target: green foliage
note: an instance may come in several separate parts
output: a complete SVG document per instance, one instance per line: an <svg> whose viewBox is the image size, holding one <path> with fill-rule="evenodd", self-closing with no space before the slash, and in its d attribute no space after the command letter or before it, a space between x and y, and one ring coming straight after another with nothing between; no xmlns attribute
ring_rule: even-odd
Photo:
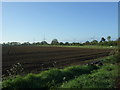
<svg viewBox="0 0 120 90"><path fill-rule="evenodd" d="M8 79L4 81L3 82L3 87L6 88L14 88L12 89L19 88L51 88L55 87L54 88L56 87L63 82L67 81L76 77L80 75L89 73L97 67L95 66L90 66L84 65L86 66L74 66L66 68L62 70L58 69L53 69L46 71L43 72L39 74L28 74L28 75L23 77L19 76L15 77L17 78L12 79Z"/></svg>
<svg viewBox="0 0 120 90"><path fill-rule="evenodd" d="M42 45L46 45L49 44L45 41L43 41L39 44Z"/></svg>
<svg viewBox="0 0 120 90"><path fill-rule="evenodd" d="M47 71L44 71L38 74L29 74L25 76L17 76L14 78L11 77L7 79L2 82L3 88L11 88L15 90L18 90L18 88L42 88L47 89L64 88L115 88L115 80L118 75L118 66L116 64L119 59L120 59L120 55L119 54L115 54L117 55L107 57L107 58L101 60L104 64L103 66L89 65L74 66L63 68L65 69L58 69L54 68Z"/></svg>
<svg viewBox="0 0 120 90"><path fill-rule="evenodd" d="M105 58L100 61L103 61L103 63L110 63L114 64L119 62L120 58L118 54L114 55L112 55Z"/></svg>
<svg viewBox="0 0 120 90"><path fill-rule="evenodd" d="M25 42L20 45L27 45L25 46L31 45L29 42Z"/></svg>
<svg viewBox="0 0 120 90"><path fill-rule="evenodd" d="M63 71L65 74L64 73L65 76L63 77L66 77L66 81L67 81L80 75L89 73L93 70L98 69L98 67L93 65L94 66L90 65L86 66L88 65L85 65L81 66L83 67L77 66L69 67L64 69Z"/></svg>
<svg viewBox="0 0 120 90"><path fill-rule="evenodd" d="M103 41L105 42L100 42L99 45L106 46L117 46L117 41Z"/></svg>
<svg viewBox="0 0 120 90"><path fill-rule="evenodd" d="M103 37L102 37L100 42L99 42L96 40L94 40L90 42L91 41L86 41L85 43L75 42L70 43L68 42L64 42L66 43L61 42L59 43L57 39L53 39L51 42L51 44L48 44L46 41L38 42L31 43L27 42L22 43L18 42L11 42L1 44L4 46L11 45L27 45L25 46L34 45L42 45L40 46L47 45L52 45L52 46L56 45L54 46L58 45L62 46L60 45L69 46L78 46L89 45L93 45L106 46L117 46L119 44L118 40L119 42L119 37L117 40L113 41L111 41L111 36L109 36L108 35L107 40Z"/></svg>
<svg viewBox="0 0 120 90"><path fill-rule="evenodd" d="M107 40L103 37L102 37L100 42L105 42Z"/></svg>
<svg viewBox="0 0 120 90"><path fill-rule="evenodd" d="M59 88L115 88L115 79L117 76L117 68L118 68L117 66L112 64L108 64L108 65L102 67L101 69L93 71L92 74L88 74L79 76L79 77L72 80L68 82L63 83Z"/></svg>
<svg viewBox="0 0 120 90"><path fill-rule="evenodd" d="M98 41L97 40L93 40L91 43L91 45L98 45Z"/></svg>
<svg viewBox="0 0 120 90"><path fill-rule="evenodd" d="M70 45L69 42L65 42L64 46L65 45Z"/></svg>
<svg viewBox="0 0 120 90"><path fill-rule="evenodd" d="M59 43L57 39L53 39L51 43L51 45L58 45Z"/></svg>
<svg viewBox="0 0 120 90"><path fill-rule="evenodd" d="M107 39L109 42L111 38L111 36L108 36Z"/></svg>
<svg viewBox="0 0 120 90"><path fill-rule="evenodd" d="M60 42L59 45L64 45L64 43L62 42Z"/></svg>

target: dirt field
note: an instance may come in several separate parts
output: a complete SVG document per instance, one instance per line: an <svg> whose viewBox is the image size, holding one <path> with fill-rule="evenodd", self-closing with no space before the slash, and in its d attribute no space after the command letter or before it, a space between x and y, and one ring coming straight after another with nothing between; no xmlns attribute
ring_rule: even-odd
<svg viewBox="0 0 120 90"><path fill-rule="evenodd" d="M107 56L111 50L109 49L89 49L81 48L59 47L52 47L28 46L4 46L2 49L2 64L3 74L5 74L7 69L10 69L14 63L15 64L18 63L18 62L22 64L23 67L25 72L27 73L29 72L36 73L44 69L51 67L62 67L71 65L75 64L79 64L81 62L85 60L88 60L97 58Z"/></svg>

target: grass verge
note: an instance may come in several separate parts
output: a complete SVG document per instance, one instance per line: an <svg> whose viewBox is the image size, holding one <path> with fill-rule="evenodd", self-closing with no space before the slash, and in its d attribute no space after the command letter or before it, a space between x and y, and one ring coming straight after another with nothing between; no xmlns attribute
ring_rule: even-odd
<svg viewBox="0 0 120 90"><path fill-rule="evenodd" d="M68 67L64 69L53 69L46 71L44 71L39 74L27 74L29 75L22 77L24 76L16 76L15 78L11 78L7 79L4 81L3 82L3 88L13 88L14 90L18 88L44 88L46 89L58 87L59 85L65 81L68 81L78 76L83 74L87 74L91 72L92 70L99 69L96 66L92 65L86 66L88 65L85 65L81 66L74 66Z"/></svg>
<svg viewBox="0 0 120 90"><path fill-rule="evenodd" d="M118 71L117 70L118 67L116 65L110 64L108 64L102 67L101 68L101 69L93 71L91 74L82 75L75 79L71 80L68 82L63 83L59 88L113 88L117 87L115 85L115 80L117 76Z"/></svg>
<svg viewBox="0 0 120 90"><path fill-rule="evenodd" d="M95 45L89 45L77 46L72 46L68 45L70 46L66 45L38 45L41 46L46 47L44 46L49 47L69 47L82 48L86 48L99 49L118 49L118 46L107 46Z"/></svg>
<svg viewBox="0 0 120 90"><path fill-rule="evenodd" d="M38 74L33 74L31 73L25 76L19 76L13 77L15 78L10 77L2 82L3 88L10 88L14 90L18 90L20 88L37 88L52 89L61 88L59 89L68 88L116 88L115 81L115 80L118 76L118 68L117 63L119 60L118 55L113 55L101 60L104 63L103 66L98 66L93 64L87 65L81 65L67 67L63 69L58 69L54 68L47 71L44 71Z"/></svg>

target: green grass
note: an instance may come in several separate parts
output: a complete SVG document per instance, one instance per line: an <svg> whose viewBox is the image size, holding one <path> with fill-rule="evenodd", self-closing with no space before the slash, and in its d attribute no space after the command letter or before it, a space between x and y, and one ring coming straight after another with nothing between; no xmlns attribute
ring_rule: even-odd
<svg viewBox="0 0 120 90"><path fill-rule="evenodd" d="M104 57L101 61L104 63L109 63L107 64L111 63L114 64L119 62L119 58L118 57L117 59L118 55L112 55L110 56L109 56L105 58Z"/></svg>
<svg viewBox="0 0 120 90"><path fill-rule="evenodd" d="M89 65L79 65L67 67L63 69L58 69L54 68L47 71L44 71L38 74L33 74L31 73L25 76L17 76L14 78L10 77L5 80L2 82L3 88L12 88L14 90L18 90L18 88L42 88L46 89L67 88L101 88L115 88L115 78L117 77L118 73L118 66L116 64L118 60L119 60L118 55L113 55L115 56L110 56L105 58L101 60L104 64L103 66Z"/></svg>
<svg viewBox="0 0 120 90"><path fill-rule="evenodd" d="M115 79L117 76L117 68L119 68L115 65L111 64L108 64L104 66L100 69L95 71L91 74L82 75L75 79L71 80L68 82L62 84L59 88L115 88Z"/></svg>
<svg viewBox="0 0 120 90"><path fill-rule="evenodd" d="M89 88L98 88L96 89L101 88L116 88L115 81L118 76L118 70L119 66L117 64L119 60L120 56L119 58L119 54L114 55L110 56L109 56L101 60L104 64L102 67L99 68L101 69L93 70L92 73L83 75L81 75L78 77L72 80L68 80L70 81L64 83L60 86L58 87L61 88L82 88L80 89Z"/></svg>
<svg viewBox="0 0 120 90"><path fill-rule="evenodd" d="M114 49L118 47L116 46L111 46L113 47L107 46L102 46L98 45L100 46L96 45L84 45L82 46L62 46L65 47L73 47L86 48L90 48L103 49Z"/></svg>
<svg viewBox="0 0 120 90"><path fill-rule="evenodd" d="M0 90L2 87L2 82L0 80Z"/></svg>
<svg viewBox="0 0 120 90"><path fill-rule="evenodd" d="M61 45L40 45L38 46L42 46L45 47L43 46L50 47L70 47L83 48L87 48L100 49L118 49L118 46L111 46L113 47L107 46L95 45L89 45L77 46L73 46Z"/></svg>
<svg viewBox="0 0 120 90"><path fill-rule="evenodd" d="M17 76L17 77L12 79L8 79L4 81L3 82L3 88L14 88L12 89L21 88L48 88L46 89L50 88L57 87L62 83L65 81L68 81L78 76L83 74L87 74L91 72L93 70L97 69L97 67L95 66L90 66L84 65L82 66L74 66L68 67L62 70L60 69L53 69L46 71L43 72L39 74L27 74L29 75L22 77L24 76Z"/></svg>

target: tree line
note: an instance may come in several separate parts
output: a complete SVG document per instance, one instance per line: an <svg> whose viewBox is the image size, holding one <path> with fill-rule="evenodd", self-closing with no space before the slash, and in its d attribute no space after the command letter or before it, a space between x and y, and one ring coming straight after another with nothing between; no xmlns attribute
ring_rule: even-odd
<svg viewBox="0 0 120 90"><path fill-rule="evenodd" d="M31 45L60 45L73 46L77 46L90 45L95 45L108 46L117 46L118 42L119 40L120 42L120 37L116 40L115 41L111 40L111 36L109 36L105 39L103 36L100 41L94 40L90 42L91 41L87 41L83 43L75 42L70 43L68 42L62 43L64 42L60 42L56 39L53 39L50 44L49 44L45 41L39 42L29 43L31 42L26 42L22 43L18 42L9 42L1 44L3 45L27 45L25 46Z"/></svg>

